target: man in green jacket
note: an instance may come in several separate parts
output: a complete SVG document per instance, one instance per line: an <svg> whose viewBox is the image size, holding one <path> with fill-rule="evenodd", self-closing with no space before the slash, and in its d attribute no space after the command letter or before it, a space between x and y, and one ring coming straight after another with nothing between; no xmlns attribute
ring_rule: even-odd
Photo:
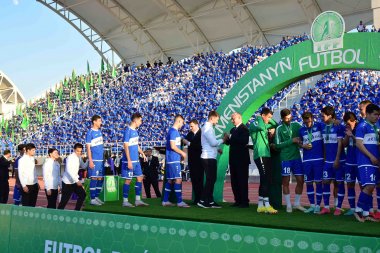
<svg viewBox="0 0 380 253"><path fill-rule="evenodd" d="M282 124L276 128L275 141L274 147L279 150L280 150L280 154L282 166L282 178L283 194L287 205L286 210L288 213L292 212L292 207L290 199L290 194L289 185L291 172L296 178L297 184L295 190L296 195L295 196L294 208L304 212L306 209L300 205L300 200L303 188L304 180L304 175L303 171L299 145L300 139L299 131L302 125L296 122L292 122L292 117L290 109L283 109L280 113L282 121Z"/></svg>
<svg viewBox="0 0 380 253"><path fill-rule="evenodd" d="M265 213L274 214L278 212L270 205L269 200L269 186L271 181L272 169L270 158L271 156L269 138L273 136L277 123L272 119L273 113L269 108L263 108L260 115L255 120L250 126L249 130L253 143L254 153L253 157L256 165L259 171L260 177L259 195L259 199L257 211L259 213Z"/></svg>

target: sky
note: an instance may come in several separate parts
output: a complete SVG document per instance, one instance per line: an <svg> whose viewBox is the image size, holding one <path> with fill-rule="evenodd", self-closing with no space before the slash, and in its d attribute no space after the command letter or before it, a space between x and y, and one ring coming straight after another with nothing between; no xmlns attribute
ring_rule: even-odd
<svg viewBox="0 0 380 253"><path fill-rule="evenodd" d="M95 50L79 32L62 18L48 8L34 0L1 0L0 11L0 70L4 72L16 85L27 100L31 99L42 94L48 89L56 84L66 76L71 76L72 70L75 69L76 74L83 74L87 72L87 61L89 61L91 71L97 72L100 68L101 59L99 55Z"/></svg>

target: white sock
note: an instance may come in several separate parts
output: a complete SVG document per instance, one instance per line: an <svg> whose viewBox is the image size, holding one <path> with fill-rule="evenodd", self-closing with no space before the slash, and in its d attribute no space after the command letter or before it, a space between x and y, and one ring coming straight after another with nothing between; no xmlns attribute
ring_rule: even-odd
<svg viewBox="0 0 380 253"><path fill-rule="evenodd" d="M369 212L373 213L374 212L374 208L370 208L369 211Z"/></svg>
<svg viewBox="0 0 380 253"><path fill-rule="evenodd" d="M125 202L128 202L128 198L123 198L124 203Z"/></svg>
<svg viewBox="0 0 380 253"><path fill-rule="evenodd" d="M263 199L265 206L266 207L270 207L269 199L270 198L267 197L263 198Z"/></svg>
<svg viewBox="0 0 380 253"><path fill-rule="evenodd" d="M136 195L136 200L139 201L141 200L141 196L140 195Z"/></svg>
<svg viewBox="0 0 380 253"><path fill-rule="evenodd" d="M286 194L284 195L287 207L291 207L290 194Z"/></svg>
<svg viewBox="0 0 380 253"><path fill-rule="evenodd" d="M300 205L300 201L301 195L299 194L295 194L295 203L294 201L295 206L299 206Z"/></svg>
<svg viewBox="0 0 380 253"><path fill-rule="evenodd" d="M263 207L263 197L259 196L258 207L259 208Z"/></svg>
<svg viewBox="0 0 380 253"><path fill-rule="evenodd" d="M367 211L363 211L363 216L369 216L369 212Z"/></svg>
<svg viewBox="0 0 380 253"><path fill-rule="evenodd" d="M336 207L338 204L338 198L334 198L334 206Z"/></svg>
<svg viewBox="0 0 380 253"><path fill-rule="evenodd" d="M315 204L311 204L310 207L313 208L315 207Z"/></svg>

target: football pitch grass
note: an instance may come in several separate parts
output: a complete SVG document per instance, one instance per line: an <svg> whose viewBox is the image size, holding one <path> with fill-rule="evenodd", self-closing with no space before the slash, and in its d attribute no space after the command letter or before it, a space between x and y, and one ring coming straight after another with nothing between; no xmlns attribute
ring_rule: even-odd
<svg viewBox="0 0 380 253"><path fill-rule="evenodd" d="M252 205L248 208L242 208L230 207L230 203L222 203L220 209L204 209L193 205L189 208L167 207L161 207L161 199L144 199L144 202L151 204L147 207L138 207L132 208L122 207L122 201L108 202L102 206L92 206L87 203L84 211L109 213L125 215L140 216L167 219L171 219L193 221L215 223L281 229L337 234L351 235L375 237L380 237L380 223L370 222L358 223L353 216L346 216L342 215L337 217L332 214L326 215L307 214L294 210L293 213L286 213L285 209L279 210L279 213L274 215L264 214L258 214L256 211L257 205Z"/></svg>

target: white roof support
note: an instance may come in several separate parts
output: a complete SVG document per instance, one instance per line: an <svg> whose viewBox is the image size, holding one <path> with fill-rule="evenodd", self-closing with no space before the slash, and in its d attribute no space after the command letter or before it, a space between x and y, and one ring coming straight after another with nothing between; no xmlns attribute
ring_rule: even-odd
<svg viewBox="0 0 380 253"><path fill-rule="evenodd" d="M313 21L322 11L316 0L297 0L303 11L305 15L307 22L311 25Z"/></svg>

